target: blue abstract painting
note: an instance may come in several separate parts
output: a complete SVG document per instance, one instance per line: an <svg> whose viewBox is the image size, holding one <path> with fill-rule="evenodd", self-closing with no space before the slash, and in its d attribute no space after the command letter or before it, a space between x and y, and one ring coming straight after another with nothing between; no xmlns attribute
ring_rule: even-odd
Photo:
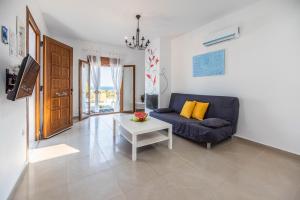
<svg viewBox="0 0 300 200"><path fill-rule="evenodd" d="M220 50L218 51L212 52L200 55L194 56L193 59L193 77L213 76L214 75L223 75L225 72L225 50Z"/></svg>

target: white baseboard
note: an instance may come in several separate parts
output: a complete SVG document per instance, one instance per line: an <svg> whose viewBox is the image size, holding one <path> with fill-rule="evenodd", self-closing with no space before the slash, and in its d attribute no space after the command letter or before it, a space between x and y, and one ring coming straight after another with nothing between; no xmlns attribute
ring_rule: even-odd
<svg viewBox="0 0 300 200"><path fill-rule="evenodd" d="M295 156L299 156L299 154L292 152L282 149L272 146L270 146L270 145L255 141L246 137L238 135L234 135L234 137L239 138L246 141L257 144L258 145L260 145L273 150L280 152L285 153L289 155Z"/></svg>
<svg viewBox="0 0 300 200"><path fill-rule="evenodd" d="M28 162L26 162L22 170L22 171L19 176L9 195L7 199L8 200L12 200L14 197L18 187L20 184L24 176L26 171L27 171L28 166Z"/></svg>

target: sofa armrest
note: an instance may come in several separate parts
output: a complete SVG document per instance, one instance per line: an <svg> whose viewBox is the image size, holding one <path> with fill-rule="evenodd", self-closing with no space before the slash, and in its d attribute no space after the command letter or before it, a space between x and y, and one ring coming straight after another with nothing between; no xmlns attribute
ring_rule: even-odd
<svg viewBox="0 0 300 200"><path fill-rule="evenodd" d="M155 109L154 112L159 113L170 113L175 111L169 108L158 108L160 109Z"/></svg>

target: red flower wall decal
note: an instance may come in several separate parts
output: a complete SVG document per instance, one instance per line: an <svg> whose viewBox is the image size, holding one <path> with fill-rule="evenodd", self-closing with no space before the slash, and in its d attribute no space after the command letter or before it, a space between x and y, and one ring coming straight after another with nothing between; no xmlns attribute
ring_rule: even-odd
<svg viewBox="0 0 300 200"><path fill-rule="evenodd" d="M157 89L158 79L159 77L157 69L159 66L160 59L159 58L157 54L156 56L156 52L151 49L148 49L147 52L148 54L146 58L146 68L145 66L146 72L145 74L147 82L148 83L152 85L149 85L149 90L156 92L157 92L158 88Z"/></svg>
<svg viewBox="0 0 300 200"><path fill-rule="evenodd" d="M150 74L146 74L147 78L151 79L151 75Z"/></svg>

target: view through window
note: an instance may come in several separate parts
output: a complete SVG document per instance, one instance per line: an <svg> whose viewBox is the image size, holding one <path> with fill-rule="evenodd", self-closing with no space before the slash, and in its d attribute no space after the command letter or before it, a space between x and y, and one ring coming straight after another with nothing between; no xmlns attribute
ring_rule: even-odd
<svg viewBox="0 0 300 200"><path fill-rule="evenodd" d="M90 100L91 106L91 112L95 114L100 113L109 113L116 112L116 106L117 96L116 91L114 88L113 80L112 79L111 68L109 67L100 67L101 71L100 76L100 87L99 91L95 90L92 83L90 88L91 92ZM96 105L96 95L98 95L98 105Z"/></svg>

